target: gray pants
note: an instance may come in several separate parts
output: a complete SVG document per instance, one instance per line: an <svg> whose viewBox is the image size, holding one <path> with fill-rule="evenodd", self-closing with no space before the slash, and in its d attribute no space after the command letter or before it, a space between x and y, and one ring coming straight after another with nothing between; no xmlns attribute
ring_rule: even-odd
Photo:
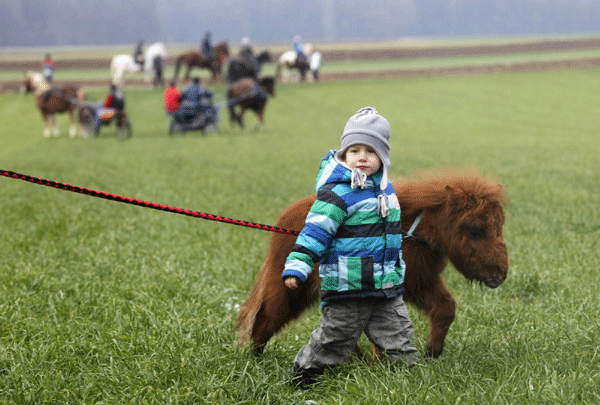
<svg viewBox="0 0 600 405"><path fill-rule="evenodd" d="M403 360L409 364L417 361L419 355L417 349L412 346L411 338L413 333L413 326L401 295L400 296L389 300L353 300L329 303L324 309L319 328L312 332L308 343L300 349L295 359L294 369L298 370L321 369L338 365L343 363L349 359L362 333L392 362Z"/></svg>

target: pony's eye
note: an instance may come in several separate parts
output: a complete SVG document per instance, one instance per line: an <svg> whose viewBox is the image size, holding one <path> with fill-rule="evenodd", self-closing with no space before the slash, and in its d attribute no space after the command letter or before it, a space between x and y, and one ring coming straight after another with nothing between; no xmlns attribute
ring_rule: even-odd
<svg viewBox="0 0 600 405"><path fill-rule="evenodd" d="M462 226L461 229L464 233L466 233L470 240L480 240L485 238L486 232L485 228L480 228L468 226Z"/></svg>

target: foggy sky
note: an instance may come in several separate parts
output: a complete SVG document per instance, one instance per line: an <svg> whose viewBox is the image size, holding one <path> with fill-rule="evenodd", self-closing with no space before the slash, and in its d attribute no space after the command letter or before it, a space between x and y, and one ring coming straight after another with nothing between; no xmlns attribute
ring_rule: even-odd
<svg viewBox="0 0 600 405"><path fill-rule="evenodd" d="M294 35L299 34L306 41L317 42L328 41L387 40L408 37L462 37L591 33L600 32L600 0L374 0L369 2L359 0L148 0L0 0L0 46L55 45L106 45L131 43L139 40L172 42L199 42L206 31L212 31L213 41L227 40L237 42L246 35L255 43L290 43Z"/></svg>

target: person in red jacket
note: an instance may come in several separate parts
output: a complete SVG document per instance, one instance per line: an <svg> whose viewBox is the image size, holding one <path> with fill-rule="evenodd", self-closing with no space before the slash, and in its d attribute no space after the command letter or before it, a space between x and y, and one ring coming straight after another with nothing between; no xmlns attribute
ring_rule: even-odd
<svg viewBox="0 0 600 405"><path fill-rule="evenodd" d="M42 71L42 73L44 77L48 83L51 83L53 79L53 74L55 67L55 63L51 57L51 53L47 53L46 55L45 53L45 59L41 62L40 67Z"/></svg>
<svg viewBox="0 0 600 405"><path fill-rule="evenodd" d="M99 130L102 125L107 125L116 117L117 121L117 125L119 125L119 120L124 113L125 103L125 98L123 93L113 84L111 84L109 93L105 98L103 105L97 111L97 117L94 130L95 135L97 135Z"/></svg>
<svg viewBox="0 0 600 405"><path fill-rule="evenodd" d="M175 87L175 81L171 81L169 87L165 90L163 94L164 98L165 108L168 114L175 114L179 110L179 106L181 101L181 94L179 90Z"/></svg>

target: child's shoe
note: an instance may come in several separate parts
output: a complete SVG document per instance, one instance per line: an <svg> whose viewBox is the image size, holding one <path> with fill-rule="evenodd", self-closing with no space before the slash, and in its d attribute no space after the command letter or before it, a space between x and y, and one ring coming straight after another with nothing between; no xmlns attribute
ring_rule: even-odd
<svg viewBox="0 0 600 405"><path fill-rule="evenodd" d="M317 377L323 374L323 370L317 369L301 369L294 365L290 371L290 384L295 387L302 390L310 390L313 384L317 382Z"/></svg>

